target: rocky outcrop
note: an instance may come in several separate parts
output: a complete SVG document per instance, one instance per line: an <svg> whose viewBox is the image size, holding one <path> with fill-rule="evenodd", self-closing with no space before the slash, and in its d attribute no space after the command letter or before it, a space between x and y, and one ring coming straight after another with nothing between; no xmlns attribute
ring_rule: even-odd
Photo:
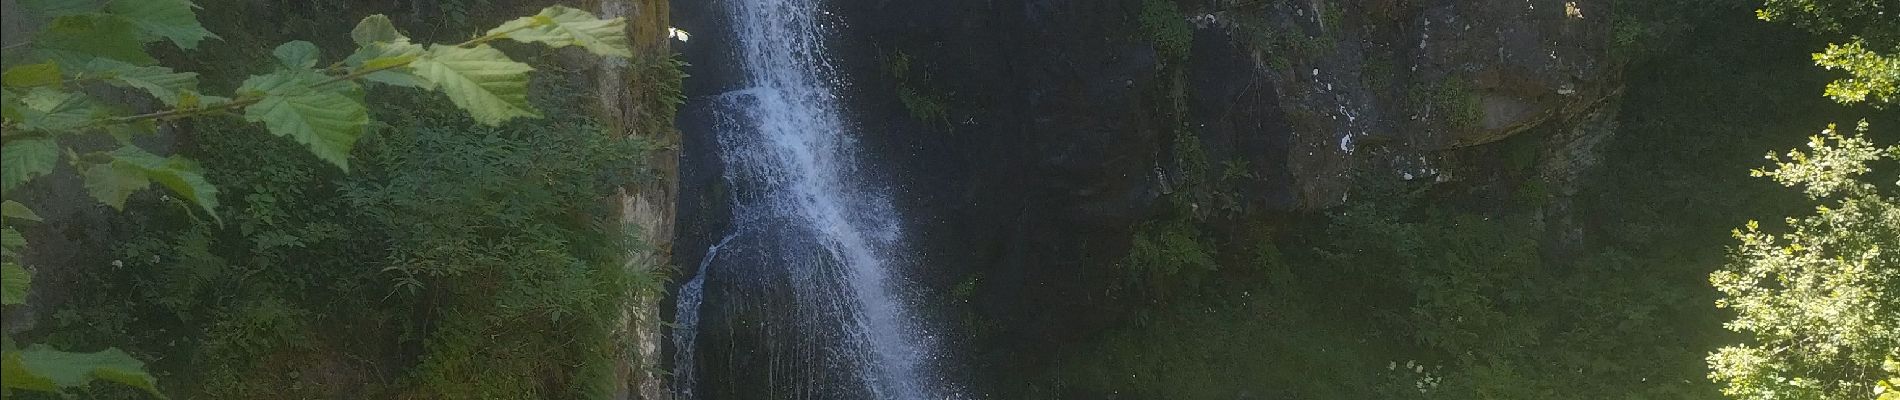
<svg viewBox="0 0 1900 400"><path fill-rule="evenodd" d="M1615 92L1617 76L1609 55L1609 10L1607 1L1405 1L1345 2L1314 0L1235 4L1211 7L1191 17L1200 29L1231 32L1252 51L1258 67L1252 73L1268 77L1279 90L1279 107L1292 121L1293 148L1284 167L1292 171L1302 208L1325 207L1347 199L1350 172L1356 169L1389 170L1402 179L1454 179L1444 168L1459 149L1491 143L1545 124L1562 123L1587 112Z"/></svg>
<svg viewBox="0 0 1900 400"><path fill-rule="evenodd" d="M620 205L619 222L632 226L647 247L630 250L625 268L661 269L671 262L678 183L679 133L669 126L646 123L653 120L671 120L673 116L654 97L666 95L656 87L667 83L656 80L650 70L639 66L668 59L674 55L668 44L669 3L658 0L599 0L594 7L602 18L627 17L627 31L634 49L632 61L600 57L592 78L597 82L601 120L608 133L647 141L655 145L646 162L654 178L623 189L614 201ZM662 293L641 293L623 306L621 340L631 346L632 359L618 368L619 385L616 397L622 399L671 399L661 371L663 331L660 305Z"/></svg>
<svg viewBox="0 0 1900 400"><path fill-rule="evenodd" d="M959 305L946 312L981 353L971 356L979 388L1045 359L1064 344L1118 318L1106 289L1123 279L1111 269L1128 249L1132 230L1189 181L1220 181L1237 202L1224 204L1183 196L1197 214L1225 206L1241 214L1312 212L1346 202L1359 175L1426 182L1520 179L1526 175L1489 172L1494 144L1513 137L1549 136L1550 159L1539 178L1574 183L1609 128L1574 129L1617 92L1618 78L1608 54L1610 0L1298 0L1175 2L1164 0L1001 0L981 2L905 2L885 0L832 0L828 9L837 31L830 47L864 145L878 169L903 177L897 200L916 220L911 227L932 270L918 272L922 288ZM682 265L693 265L723 226L716 159L697 141L707 117L687 113L680 124L687 134L681 222ZM697 36L683 51L695 66L688 96L706 96L737 88L721 46L720 2L678 2L678 24ZM974 292L948 295L959 283L973 283Z"/></svg>

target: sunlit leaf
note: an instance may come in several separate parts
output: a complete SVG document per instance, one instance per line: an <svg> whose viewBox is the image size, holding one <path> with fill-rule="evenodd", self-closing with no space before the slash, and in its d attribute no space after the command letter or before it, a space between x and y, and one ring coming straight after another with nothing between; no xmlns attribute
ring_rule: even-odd
<svg viewBox="0 0 1900 400"><path fill-rule="evenodd" d="M12 200L0 201L0 217L25 220L39 222L43 220L37 213L22 203Z"/></svg>
<svg viewBox="0 0 1900 400"><path fill-rule="evenodd" d="M433 45L427 54L410 64L417 75L433 83L450 98L453 103L469 112L474 119L485 124L495 125L516 117L537 117L538 113L529 105L527 97L528 72L534 70L531 66L511 60L503 53L485 44L470 48L441 45Z"/></svg>
<svg viewBox="0 0 1900 400"><path fill-rule="evenodd" d="M488 31L489 35L505 33L507 38L523 42L540 42L556 48L577 45L599 55L625 57L632 56L625 28L625 19L621 17L603 20L583 10L562 6L553 6L544 9L536 15L512 20Z"/></svg>
<svg viewBox="0 0 1900 400"><path fill-rule="evenodd" d="M0 82L9 87L23 87L57 85L61 83L60 69L56 63L48 62L35 64L22 65L6 69L4 73L0 73Z"/></svg>

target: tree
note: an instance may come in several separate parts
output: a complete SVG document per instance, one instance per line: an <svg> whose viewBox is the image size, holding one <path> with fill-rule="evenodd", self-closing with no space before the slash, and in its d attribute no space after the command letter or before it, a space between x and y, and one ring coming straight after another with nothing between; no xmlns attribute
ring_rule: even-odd
<svg viewBox="0 0 1900 400"><path fill-rule="evenodd" d="M5 192L0 268L5 306L24 303L31 278L20 257L29 243L11 224L38 222L42 219L25 204L12 200L17 189L36 178L52 173L63 159L79 172L91 197L122 211L131 195L156 183L217 220L218 192L195 161L182 156L158 156L131 143L133 136L155 133L160 124L187 118L235 115L303 145L318 158L347 171L352 146L371 123L363 97L366 83L439 91L481 123L495 125L516 118L539 116L526 100L530 66L513 60L489 44L502 39L558 47L577 46L602 56L631 57L623 18L600 19L582 10L558 6L508 22L460 44L414 44L380 14L363 19L350 34L358 49L323 68L316 45L301 40L282 44L272 52L278 63L275 71L250 77L230 96L209 95L197 89L198 75L161 66L145 49L149 44L166 41L189 51L203 40L219 38L201 26L189 0L45 0L21 2L28 13L51 20L31 40L6 47L5 69L0 74L0 144L0 190ZM0 391L23 390L55 392L99 379L131 385L162 397L142 363L116 348L92 353L71 353L40 345L20 348L9 338L5 339ZM141 91L164 107L139 113L91 94L109 86ZM102 134L117 139L116 150L81 153L61 142L75 137Z"/></svg>
<svg viewBox="0 0 1900 400"><path fill-rule="evenodd" d="M1880 106L1900 103L1900 21L1900 8L1894 2L1881 0L1768 0L1756 15L1763 20L1790 23L1820 35L1846 38L1844 42L1831 43L1824 51L1813 55L1816 64L1826 69L1845 71L1850 77L1831 82L1824 93L1837 101L1848 104L1867 102Z"/></svg>
<svg viewBox="0 0 1900 400"><path fill-rule="evenodd" d="M1734 234L1742 243L1733 250L1734 261L1711 275L1711 281L1723 296L1716 305L1734 310L1738 316L1725 327L1751 336L1749 343L1727 346L1710 355L1711 378L1726 385L1722 392L1738 399L1850 399L1889 398L1900 374L1894 360L1900 360L1900 198L1896 198L1900 183L1867 182L1868 164L1900 155L1900 147L1878 148L1864 137L1868 127L1864 120L1851 135L1831 127L1809 141L1809 151L1792 150L1783 157L1769 154L1775 168L1752 172L1790 187L1801 187L1809 199L1818 203L1815 214L1787 219L1788 233L1766 233L1756 221Z"/></svg>

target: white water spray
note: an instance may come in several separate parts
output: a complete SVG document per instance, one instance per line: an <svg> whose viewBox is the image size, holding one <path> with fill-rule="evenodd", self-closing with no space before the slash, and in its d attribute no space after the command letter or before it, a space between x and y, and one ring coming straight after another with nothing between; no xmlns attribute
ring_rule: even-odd
<svg viewBox="0 0 1900 400"><path fill-rule="evenodd" d="M844 355L838 360L805 360L806 367L853 368L853 391L884 399L934 399L950 395L937 379L925 376L933 359L931 337L911 315L903 281L891 274L909 261L901 242L901 220L876 183L861 169L826 60L817 0L729 0L738 58L748 88L714 97L722 124L715 126L727 184L733 188L734 233L710 249L698 275L683 286L677 303L676 368L694 369L700 309L707 274L729 274L714 257L735 236L748 233L769 236L786 232L809 233L812 237L796 239L820 248L791 250L781 246L757 246L762 262L783 270L797 304L794 309L776 311L826 323L829 353ZM694 371L682 371L675 374L677 395L693 398ZM769 368L755 372L777 378L780 371ZM749 239L770 241L787 239L761 237ZM785 371L809 376L811 371Z"/></svg>

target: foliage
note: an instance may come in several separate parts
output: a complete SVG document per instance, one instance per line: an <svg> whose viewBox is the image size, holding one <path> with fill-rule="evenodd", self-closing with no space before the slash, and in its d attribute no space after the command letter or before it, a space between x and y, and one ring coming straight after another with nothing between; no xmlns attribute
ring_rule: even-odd
<svg viewBox="0 0 1900 400"><path fill-rule="evenodd" d="M950 125L948 111L948 98L929 89L930 78L926 71L915 67L913 56L901 50L888 58L885 68L885 73L895 80L898 99L914 119L947 127Z"/></svg>
<svg viewBox="0 0 1900 400"><path fill-rule="evenodd" d="M78 170L88 192L102 203L124 210L131 194L157 182L220 222L219 194L196 161L182 156L160 157L130 143L133 135L154 133L160 123L242 110L245 120L263 124L272 135L291 137L321 159L347 170L349 152L370 125L361 81L439 90L481 122L494 125L515 117L536 116L527 106L527 65L515 62L486 43L504 39L543 43L552 47L579 46L601 55L628 57L622 19L600 20L580 10L557 6L507 24L469 41L451 45L413 45L380 15L364 19L350 35L360 48L343 60L319 69L317 46L300 41L285 43L272 52L278 64L275 72L249 77L231 97L209 95L197 90L197 74L159 66L145 48L148 43L168 41L184 49L193 49L204 39L217 38L198 23L191 3L185 0L111 1L48 0L23 2L27 12L52 20L25 46L9 46L6 67L0 78L4 118L0 125L5 173L0 183L9 197L26 182L51 173L63 157ZM52 391L83 385L93 377L125 383L157 393L142 364L116 349L90 354L64 353L39 345L16 350L8 340L5 389ZM8 224L6 249L7 305L22 302L30 275L18 259L26 241ZM138 114L90 93L107 86L139 89L165 107ZM116 150L80 153L60 142L104 132L120 143ZM8 200L8 217L38 220L25 205Z"/></svg>
<svg viewBox="0 0 1900 400"><path fill-rule="evenodd" d="M1724 393L1739 399L1866 399L1876 394L1884 362L1900 355L1900 293L1900 257L1890 250L1900 248L1900 199L1895 198L1897 186L1863 180L1871 163L1900 155L1900 147L1879 148L1864 137L1868 125L1863 121L1852 135L1830 128L1810 140L1808 151L1791 150L1785 157L1770 155L1775 168L1754 171L1754 176L1770 178L1785 186L1800 188L1817 206L1813 215L1787 219L1788 233L1765 233L1756 221L1734 234L1740 243L1732 263L1711 275L1710 280L1724 296L1716 305L1735 310L1738 317L1726 325L1729 329L1750 335L1750 342L1727 346L1709 356L1710 377L1726 385Z"/></svg>
<svg viewBox="0 0 1900 400"><path fill-rule="evenodd" d="M1824 94L1844 104L1867 102L1882 107L1900 102L1900 23L1894 23L1894 16L1900 12L1892 2L1873 0L1768 0L1756 13L1761 20L1789 23L1815 33L1845 40L1830 44L1825 51L1813 55L1816 64L1826 69L1844 71L1850 76L1829 84Z"/></svg>
<svg viewBox="0 0 1900 400"><path fill-rule="evenodd" d="M1183 66L1188 58L1192 39L1191 27L1177 4L1172 0L1141 0L1138 20L1142 32L1155 48L1163 66Z"/></svg>
<svg viewBox="0 0 1900 400"><path fill-rule="evenodd" d="M50 171L60 156L54 141L62 136L104 131L123 139L130 133L151 131L152 123L242 109L246 120L264 124L273 135L293 137L320 157L346 170L348 150L369 124L358 80L439 90L480 121L492 125L514 118L536 115L526 104L527 65L513 61L486 43L503 39L544 43L554 47L577 45L603 55L627 57L623 19L599 20L582 11L557 6L508 23L459 45L413 45L381 15L365 18L350 35L360 48L341 62L319 69L316 45L300 41L287 42L273 51L279 64L277 71L251 77L229 98L201 94L196 87L196 75L151 65L137 33L105 34L107 27L138 26L151 38L170 38L184 46L210 36L189 14L190 3L170 0L188 13L182 20L159 13L125 14L145 8L113 5L95 11L76 6L36 10L59 15L5 70L8 164L7 189ZM203 175L186 162L156 162L141 151L123 142L119 150L71 157L96 189L94 195L109 204L122 203L123 194L147 181L157 181L208 210L215 207L215 188L193 182ZM82 92L92 82L139 88L171 108L143 114L125 114Z"/></svg>
<svg viewBox="0 0 1900 400"><path fill-rule="evenodd" d="M1845 104L1868 102L1878 105L1900 103L1900 53L1883 55L1866 49L1863 42L1857 41L1844 44L1832 44L1824 51L1813 55L1815 64L1829 70L1841 70L1847 72L1851 77L1830 82L1825 91L1826 96Z"/></svg>
<svg viewBox="0 0 1900 400"><path fill-rule="evenodd" d="M1900 45L1900 26L1893 23L1894 15L1900 11L1893 3L1875 0L1766 0L1756 12L1757 17L1767 21L1786 22L1816 33L1849 36L1868 41L1874 46L1885 46Z"/></svg>
<svg viewBox="0 0 1900 400"><path fill-rule="evenodd" d="M1293 74L1295 63L1317 59L1334 50L1339 45L1335 36L1344 31L1344 6L1325 2L1313 2L1312 14L1324 28L1310 32L1305 28L1303 20L1283 20L1270 17L1275 14L1296 12L1300 15L1308 15L1300 3L1253 2L1237 4L1233 8L1222 13L1221 17L1230 20L1250 46L1268 55L1271 70L1284 74ZM1299 7L1300 11L1283 8L1288 6ZM1367 61L1373 64L1378 60Z"/></svg>
<svg viewBox="0 0 1900 400"><path fill-rule="evenodd" d="M1149 292L1146 297L1163 298L1171 290L1191 290L1219 266L1215 260L1216 248L1208 244L1207 239L1188 215L1173 215L1142 223L1137 226L1128 254L1121 263L1131 286Z"/></svg>
<svg viewBox="0 0 1900 400"><path fill-rule="evenodd" d="M180 393L209 398L522 398L597 398L629 348L612 340L627 296L660 291L659 266L624 265L636 238L607 220L613 189L642 179L647 144L610 136L584 113L591 100L567 95L584 89L577 77L550 77L531 85L531 103L547 111L544 120L490 127L454 113L443 100L388 90L370 92L380 122L357 148L355 171L345 176L315 157L271 157L296 148L294 143L255 140L255 128L226 121L197 121L198 150L213 178L230 188L230 205L222 208L224 226L169 213L141 224L137 236L118 251L126 268L96 272L65 313L78 315L53 330L61 343L75 346L113 343L164 356L154 365Z"/></svg>
<svg viewBox="0 0 1900 400"><path fill-rule="evenodd" d="M673 129L672 122L676 118L679 106L685 101L683 82L690 76L683 71L689 65L680 58L678 54L670 54L663 57L638 57L634 66L638 72L637 76L643 83L638 86L646 91L647 110L652 110L653 114L641 119L644 124L638 132L663 132Z"/></svg>

